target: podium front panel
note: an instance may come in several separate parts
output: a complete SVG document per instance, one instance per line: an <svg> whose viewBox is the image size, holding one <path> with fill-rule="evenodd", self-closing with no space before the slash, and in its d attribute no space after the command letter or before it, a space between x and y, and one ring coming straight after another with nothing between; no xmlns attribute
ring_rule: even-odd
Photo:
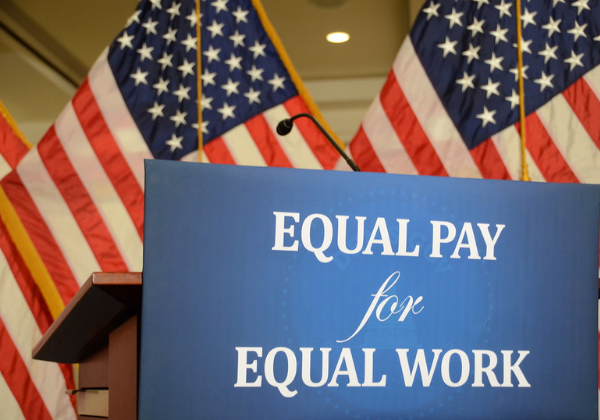
<svg viewBox="0 0 600 420"><path fill-rule="evenodd" d="M146 164L146 200L139 408L139 419L367 419L589 419L597 417L597 316L599 187L586 185L567 185L232 166L151 161Z"/></svg>

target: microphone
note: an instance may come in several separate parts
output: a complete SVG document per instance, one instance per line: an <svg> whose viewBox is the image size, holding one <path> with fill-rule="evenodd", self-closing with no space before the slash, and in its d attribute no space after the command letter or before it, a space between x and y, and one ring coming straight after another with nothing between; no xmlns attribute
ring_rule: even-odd
<svg viewBox="0 0 600 420"><path fill-rule="evenodd" d="M284 136L290 133L293 127L293 121L298 118L303 117L309 118L322 133L337 151L344 159L354 172L360 172L360 170L356 163L344 152L335 140L331 137L314 117L310 114L304 113L299 114L295 115L288 119L285 119L279 122L276 128L276 131L279 135Z"/></svg>

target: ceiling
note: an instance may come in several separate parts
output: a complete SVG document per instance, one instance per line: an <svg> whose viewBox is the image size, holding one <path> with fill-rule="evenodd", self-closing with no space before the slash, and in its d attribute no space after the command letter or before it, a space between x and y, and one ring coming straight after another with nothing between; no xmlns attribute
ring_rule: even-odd
<svg viewBox="0 0 600 420"><path fill-rule="evenodd" d="M297 70L333 130L345 141L351 139L370 103L379 90L405 37L410 22L424 0L261 0L264 8ZM36 143L69 100L100 52L111 43L135 8L138 0L107 0L92 2L77 0L1 0L0 5L0 98L30 141ZM351 35L350 41L344 44L329 44L324 37L330 31L346 31Z"/></svg>

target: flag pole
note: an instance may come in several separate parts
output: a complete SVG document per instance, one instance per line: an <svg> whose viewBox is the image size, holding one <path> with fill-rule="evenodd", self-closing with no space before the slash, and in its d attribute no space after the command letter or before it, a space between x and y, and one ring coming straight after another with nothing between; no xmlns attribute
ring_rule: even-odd
<svg viewBox="0 0 600 420"><path fill-rule="evenodd" d="M273 43L279 56L290 76L299 94L304 100L309 108L310 112L331 135L341 148L345 148L343 141L341 141L325 120L309 92L304 85L285 49L275 29L270 21L260 0L251 0L252 3L267 34Z"/></svg>
<svg viewBox="0 0 600 420"><path fill-rule="evenodd" d="M521 156L522 168L521 181L530 181L526 157L526 133L525 110L525 96L524 91L523 68L522 45L522 34L521 11L521 0L516 0L516 21L517 43L517 69L518 79L519 101L520 136L521 142Z"/></svg>
<svg viewBox="0 0 600 420"><path fill-rule="evenodd" d="M195 0L195 10L197 22L196 23L196 49L197 71L197 125L198 147L198 161L203 162L203 146L202 123L202 110L201 101L202 97L201 72L201 43L200 14L200 0Z"/></svg>

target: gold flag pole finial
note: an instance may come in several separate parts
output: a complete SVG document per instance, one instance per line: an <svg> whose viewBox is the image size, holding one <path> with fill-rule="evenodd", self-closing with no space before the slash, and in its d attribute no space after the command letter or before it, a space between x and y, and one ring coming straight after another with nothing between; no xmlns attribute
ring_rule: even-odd
<svg viewBox="0 0 600 420"><path fill-rule="evenodd" d="M516 0L516 21L517 43L517 69L518 79L519 101L519 114L520 128L521 150L522 171L521 178L522 181L530 181L526 157L526 133L525 110L525 96L524 91L523 68L522 43L521 3L521 0Z"/></svg>

